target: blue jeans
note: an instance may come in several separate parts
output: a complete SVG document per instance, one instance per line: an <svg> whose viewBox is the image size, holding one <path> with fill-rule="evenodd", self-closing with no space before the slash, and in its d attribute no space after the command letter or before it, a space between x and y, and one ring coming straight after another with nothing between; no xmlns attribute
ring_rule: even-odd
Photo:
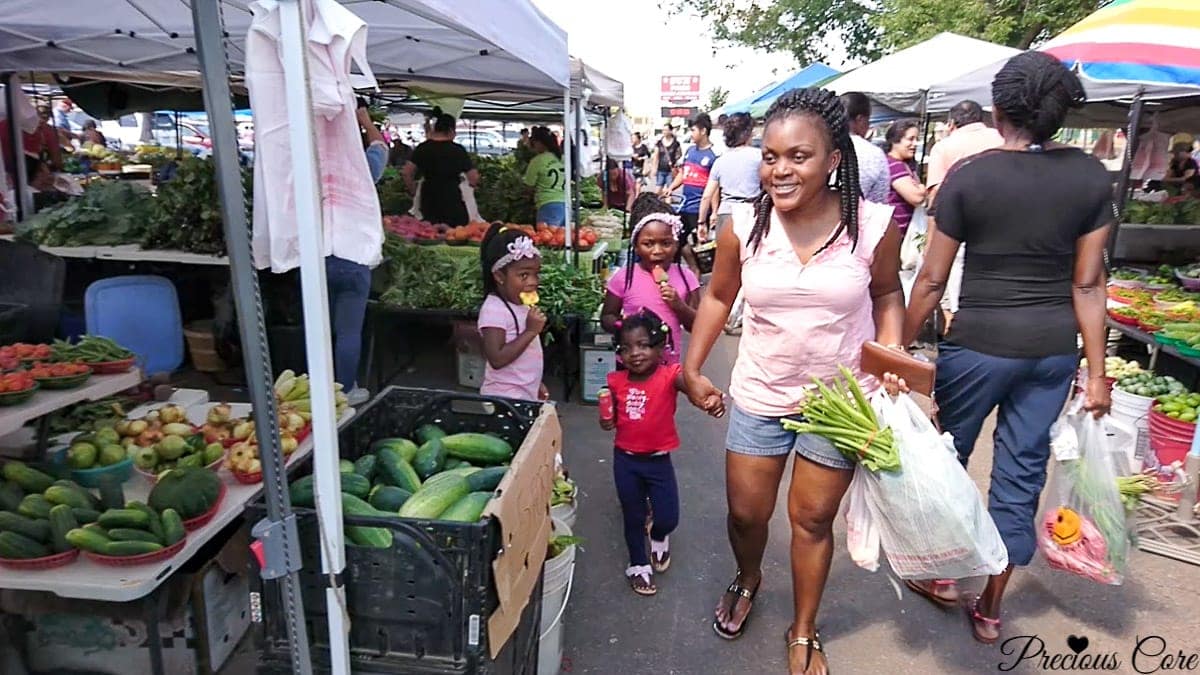
<svg viewBox="0 0 1200 675"><path fill-rule="evenodd" d="M646 544L645 527L647 514L646 503L648 498L653 511L653 521L650 536L653 540L661 542L676 529L679 519L679 499L676 479L669 453L660 455L632 455L619 449L614 449L613 470L617 493L622 508L624 535L629 553L631 567L650 564Z"/></svg>
<svg viewBox="0 0 1200 675"><path fill-rule="evenodd" d="M986 355L957 345L943 342L939 347L936 378L936 398L939 422L944 430L952 434L960 461L966 466L984 422L994 408L999 408L994 440L994 452L988 497L988 509L1007 548L1010 564L1021 566L1029 564L1036 549L1036 511L1046 479L1051 427L1061 411L1071 388L1079 358L1072 354L1033 358L1009 358Z"/></svg>
<svg viewBox="0 0 1200 675"><path fill-rule="evenodd" d="M663 171L661 170L656 172L656 185L659 187L666 187L671 184L673 176L671 170Z"/></svg>
<svg viewBox="0 0 1200 675"><path fill-rule="evenodd" d="M329 255L326 259L326 275L333 342L333 359L335 379L347 393L355 387L362 345L362 331L371 283L371 272L367 266Z"/></svg>
<svg viewBox="0 0 1200 675"><path fill-rule="evenodd" d="M541 206L537 209L536 218L538 223L544 223L552 227L565 227L566 221L566 206L564 202L551 202Z"/></svg>

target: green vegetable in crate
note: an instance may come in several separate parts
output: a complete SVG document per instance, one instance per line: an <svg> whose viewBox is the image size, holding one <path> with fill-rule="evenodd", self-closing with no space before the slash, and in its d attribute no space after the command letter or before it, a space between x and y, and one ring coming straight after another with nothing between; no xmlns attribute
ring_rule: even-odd
<svg viewBox="0 0 1200 675"><path fill-rule="evenodd" d="M354 472L370 481L375 479L377 471L377 457L373 454L366 454L354 461Z"/></svg>
<svg viewBox="0 0 1200 675"><path fill-rule="evenodd" d="M441 513L471 491L466 477L452 474L442 474L445 478L439 479L430 485L423 486L399 509L399 516L404 517L424 519L429 518L437 518Z"/></svg>
<svg viewBox="0 0 1200 675"><path fill-rule="evenodd" d="M36 469L31 468L19 461L8 461L3 468L3 475L6 480L16 483L27 494L42 492L54 484L54 478Z"/></svg>
<svg viewBox="0 0 1200 675"><path fill-rule="evenodd" d="M356 473L350 472L343 472L340 474L341 482L341 492L351 494L362 499L366 499L371 489L371 484L368 479Z"/></svg>
<svg viewBox="0 0 1200 675"><path fill-rule="evenodd" d="M509 467L505 466L498 466L479 470L467 475L468 486L472 492L483 491L491 492L496 489L503 478L508 473Z"/></svg>
<svg viewBox="0 0 1200 675"><path fill-rule="evenodd" d="M16 511L25 493L18 484L12 481L4 481L0 486L0 510Z"/></svg>
<svg viewBox="0 0 1200 675"><path fill-rule="evenodd" d="M73 547L66 538L66 534L79 526L69 506L63 505L58 505L51 509L50 516L48 521L51 538L51 545L56 553L61 553L69 550Z"/></svg>
<svg viewBox="0 0 1200 675"><path fill-rule="evenodd" d="M340 473L354 473L354 464L349 460L344 459L340 459L338 464Z"/></svg>
<svg viewBox="0 0 1200 675"><path fill-rule="evenodd" d="M497 464L509 461L514 453L512 446L506 441L491 435L467 432L445 436L441 441L448 455L474 463Z"/></svg>
<svg viewBox="0 0 1200 675"><path fill-rule="evenodd" d="M398 451L390 447L383 447L377 452L379 478L383 482L415 493L421 486L420 479L410 463L401 457Z"/></svg>
<svg viewBox="0 0 1200 675"><path fill-rule="evenodd" d="M447 452L440 439L434 438L424 443L419 449L412 463L414 469L422 480L426 480L431 476L441 471L447 456Z"/></svg>
<svg viewBox="0 0 1200 675"><path fill-rule="evenodd" d="M10 511L0 511L0 531L11 531L39 542L46 542L50 540L51 532L49 523L43 519L30 518Z"/></svg>
<svg viewBox="0 0 1200 675"><path fill-rule="evenodd" d="M418 446L410 440L402 438L386 438L372 443L371 452L378 455L380 451L386 448L390 448L406 461L411 463L415 457L418 450Z"/></svg>
<svg viewBox="0 0 1200 675"><path fill-rule="evenodd" d="M163 543L162 539L150 532L143 530L132 528L112 528L107 530L109 538L114 541L137 541L154 543L159 544Z"/></svg>
<svg viewBox="0 0 1200 675"><path fill-rule="evenodd" d="M40 494L29 494L24 497L18 507L18 513L26 517L45 520L49 517L49 512L54 505L49 502Z"/></svg>
<svg viewBox="0 0 1200 675"><path fill-rule="evenodd" d="M437 517L441 520L472 523L479 521L485 509L492 496L491 492L470 492L460 499Z"/></svg>
<svg viewBox="0 0 1200 675"><path fill-rule="evenodd" d="M160 514L146 504L139 501L130 501L125 508L139 511L146 515L148 525L144 528L154 535L158 541L165 541L165 533Z"/></svg>
<svg viewBox="0 0 1200 675"><path fill-rule="evenodd" d="M393 537L392 532L386 528L362 526L346 526L345 531L347 537L357 545L385 549L392 547ZM342 506L344 515L378 517L394 515L376 509L366 502L352 495L342 493Z"/></svg>
<svg viewBox="0 0 1200 675"><path fill-rule="evenodd" d="M102 513L97 521L100 526L110 531L115 528L132 528L149 530L151 521L147 513L135 508L127 508L123 509L112 509Z"/></svg>
<svg viewBox="0 0 1200 675"><path fill-rule="evenodd" d="M173 508L185 519L192 519L205 513L216 503L220 496L221 481L216 473L203 468L177 468L163 473L149 495L148 502L150 507L160 512L167 508Z"/></svg>
<svg viewBox="0 0 1200 675"><path fill-rule="evenodd" d="M0 535L0 558L13 559L32 559L45 557L52 554L51 550L43 544L12 531L2 531Z"/></svg>
<svg viewBox="0 0 1200 675"><path fill-rule="evenodd" d="M118 557L129 557L154 553L160 551L164 548L160 543L146 541L120 540L110 540L110 541L102 547L101 554L104 555Z"/></svg>
<svg viewBox="0 0 1200 675"><path fill-rule="evenodd" d="M86 509L76 508L72 507L72 512L77 521L81 524L94 523L99 519L100 512L93 509Z"/></svg>
<svg viewBox="0 0 1200 675"><path fill-rule="evenodd" d="M108 537L92 529L84 528L78 528L68 532L66 538L69 543L76 548L98 554L104 554L105 547L112 542Z"/></svg>
<svg viewBox="0 0 1200 675"><path fill-rule="evenodd" d="M413 434L415 438L419 443L424 444L434 439L439 439L444 437L448 434L442 429L436 425L432 424L425 424L418 427Z"/></svg>
<svg viewBox="0 0 1200 675"><path fill-rule="evenodd" d="M291 505L300 507L311 508L315 507L315 477L311 474L299 478L291 482L289 486L289 493Z"/></svg>
<svg viewBox="0 0 1200 675"><path fill-rule="evenodd" d="M371 506L381 511L393 513L397 513L406 501L411 498L412 493L402 488L388 485L376 485L369 494L368 501Z"/></svg>
<svg viewBox="0 0 1200 675"><path fill-rule="evenodd" d="M98 507L98 500L79 488L73 488L62 485L53 485L42 494L46 500L52 504L79 508L92 509Z"/></svg>
<svg viewBox="0 0 1200 675"><path fill-rule="evenodd" d="M186 530L181 517L174 509L167 508L161 514L161 523L163 530L163 540L166 546L171 546L186 537Z"/></svg>

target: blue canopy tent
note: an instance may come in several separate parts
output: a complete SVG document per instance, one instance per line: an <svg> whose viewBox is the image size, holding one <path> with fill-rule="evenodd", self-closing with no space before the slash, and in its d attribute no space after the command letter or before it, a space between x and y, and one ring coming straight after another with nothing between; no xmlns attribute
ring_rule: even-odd
<svg viewBox="0 0 1200 675"><path fill-rule="evenodd" d="M759 94L751 103L747 111L756 118L761 117L775 100L788 91L818 85L832 78L841 74L841 72L822 63L813 63Z"/></svg>

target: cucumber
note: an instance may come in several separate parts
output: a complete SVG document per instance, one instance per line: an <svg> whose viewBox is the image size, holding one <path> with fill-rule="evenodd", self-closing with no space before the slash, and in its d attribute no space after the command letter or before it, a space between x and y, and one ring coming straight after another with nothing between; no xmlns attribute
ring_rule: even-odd
<svg viewBox="0 0 1200 675"><path fill-rule="evenodd" d="M171 546L186 537L186 531L181 516L173 509L168 508L163 511L161 515L161 522L164 534L164 542L166 546Z"/></svg>
<svg viewBox="0 0 1200 675"><path fill-rule="evenodd" d="M371 490L368 500L371 506L381 511L392 513L397 513L401 507L412 495L412 493L402 488L388 485L380 485Z"/></svg>
<svg viewBox="0 0 1200 675"><path fill-rule="evenodd" d="M374 480L377 470L377 457L373 454L366 454L354 461L354 472L370 481Z"/></svg>
<svg viewBox="0 0 1200 675"><path fill-rule="evenodd" d="M112 542L107 537L95 531L82 528L78 528L68 532L66 536L67 541L73 546L79 549L100 554L104 554L104 548Z"/></svg>
<svg viewBox="0 0 1200 675"><path fill-rule="evenodd" d="M438 516L440 520L474 523L480 519L485 508L492 497L492 492L471 492L460 499Z"/></svg>
<svg viewBox="0 0 1200 675"><path fill-rule="evenodd" d="M139 541L161 544L164 542L150 532L138 529L130 528L112 528L108 530L108 537L114 541Z"/></svg>
<svg viewBox="0 0 1200 675"><path fill-rule="evenodd" d="M61 553L74 548L66 538L66 534L72 530L77 528L78 524L69 506L63 505L57 505L50 510L49 527L51 535L51 545L56 553Z"/></svg>
<svg viewBox="0 0 1200 675"><path fill-rule="evenodd" d="M107 530L101 527L95 522L82 525L80 529L90 532L96 533L102 536L107 539L108 535Z"/></svg>
<svg viewBox="0 0 1200 675"><path fill-rule="evenodd" d="M3 468L3 475L6 480L12 481L19 485L26 494L41 493L53 485L55 479L47 474L32 468L19 461L8 461Z"/></svg>
<svg viewBox="0 0 1200 675"><path fill-rule="evenodd" d="M509 461L514 453L512 446L504 440L491 435L475 433L460 433L446 436L440 440L447 451L448 455L474 463L487 464L498 464Z"/></svg>
<svg viewBox="0 0 1200 675"><path fill-rule="evenodd" d="M71 508L73 515L80 524L95 523L99 518L100 512L93 509L89 509Z"/></svg>
<svg viewBox="0 0 1200 675"><path fill-rule="evenodd" d="M15 559L31 559L45 557L51 555L51 551L43 544L15 532L5 531L0 533L0 558Z"/></svg>
<svg viewBox="0 0 1200 675"><path fill-rule="evenodd" d="M344 472L340 474L341 482L341 492L351 494L362 499L366 499L370 491L371 487L370 481L366 478L354 472Z"/></svg>
<svg viewBox="0 0 1200 675"><path fill-rule="evenodd" d="M388 528L346 525L344 534L357 545L385 549L391 548L393 541L393 534ZM344 514L352 516L390 516L395 514L379 511L366 502L350 494L342 493L342 505Z"/></svg>
<svg viewBox="0 0 1200 675"><path fill-rule="evenodd" d="M390 448L382 448L378 454L378 467L380 476L386 483L415 493L421 485L421 480L409 462L400 456L398 452Z"/></svg>
<svg viewBox="0 0 1200 675"><path fill-rule="evenodd" d="M354 464L349 460L343 459L339 459L339 472L344 473L354 473Z"/></svg>
<svg viewBox="0 0 1200 675"><path fill-rule="evenodd" d="M115 541L111 540L102 547L101 554L109 556L126 557L154 553L160 551L164 548L161 544L145 541Z"/></svg>
<svg viewBox="0 0 1200 675"><path fill-rule="evenodd" d="M445 477L417 491L401 508L398 513L402 517L423 519L428 518L437 518L444 511L464 496L469 493L467 478L456 474L443 474Z"/></svg>
<svg viewBox="0 0 1200 675"><path fill-rule="evenodd" d="M94 509L99 503L96 499L79 488L74 488L63 485L54 485L44 491L43 495L48 502L55 505L65 505L69 507Z"/></svg>
<svg viewBox="0 0 1200 675"><path fill-rule="evenodd" d="M134 508L127 508L123 509L114 509L103 512L97 522L106 529L119 528L134 528L149 531L150 521L148 514L141 510Z"/></svg>
<svg viewBox="0 0 1200 675"><path fill-rule="evenodd" d="M16 533L38 542L49 542L51 536L50 525L46 520L30 518L10 511L1 511L0 516L0 531L8 531Z"/></svg>
<svg viewBox="0 0 1200 675"><path fill-rule="evenodd" d="M388 448L397 454L406 461L412 463L418 449L418 446L410 440L402 438L386 438L372 443L371 452L378 456L383 449Z"/></svg>
<svg viewBox="0 0 1200 675"><path fill-rule="evenodd" d="M294 480L289 486L289 493L292 506L311 508L315 507L315 498L314 485L315 477L311 474Z"/></svg>
<svg viewBox="0 0 1200 675"><path fill-rule="evenodd" d="M148 520L148 527L140 528L149 532L156 536L156 541L162 542L166 540L165 533L159 513L144 503L137 501L132 501L127 506L127 508L140 511L145 514Z"/></svg>
<svg viewBox="0 0 1200 675"><path fill-rule="evenodd" d="M50 510L54 506L40 494L27 494L21 501L18 507L18 513L27 517L44 520L48 519Z"/></svg>
<svg viewBox="0 0 1200 675"><path fill-rule="evenodd" d="M419 477L424 480L441 471L447 456L446 451L439 439L434 438L420 446L412 464Z"/></svg>
<svg viewBox="0 0 1200 675"><path fill-rule="evenodd" d="M424 424L417 428L413 434L415 439L422 444L428 443L430 440L444 438L447 434L445 431L436 425L432 424Z"/></svg>
<svg viewBox="0 0 1200 675"><path fill-rule="evenodd" d="M24 490L16 483L12 481L4 481L0 486L0 510L17 511L19 505L25 494Z"/></svg>
<svg viewBox="0 0 1200 675"><path fill-rule="evenodd" d="M503 466L499 466L480 470L467 476L468 484L470 488L473 492L480 491L490 491L495 490L505 475L508 473L509 467Z"/></svg>

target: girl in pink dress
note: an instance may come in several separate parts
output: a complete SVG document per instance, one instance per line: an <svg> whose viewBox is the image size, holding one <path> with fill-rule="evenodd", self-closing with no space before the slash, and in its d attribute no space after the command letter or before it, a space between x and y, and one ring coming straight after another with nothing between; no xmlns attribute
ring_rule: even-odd
<svg viewBox="0 0 1200 675"><path fill-rule="evenodd" d="M478 326L487 363L480 394L527 400L546 400L549 392L542 381L543 369L543 354L540 336L547 323L546 315L537 306L537 293L541 263L540 253L529 236L520 230L506 228L500 223L493 223L481 243L481 260L483 288L486 296L479 312Z"/></svg>

